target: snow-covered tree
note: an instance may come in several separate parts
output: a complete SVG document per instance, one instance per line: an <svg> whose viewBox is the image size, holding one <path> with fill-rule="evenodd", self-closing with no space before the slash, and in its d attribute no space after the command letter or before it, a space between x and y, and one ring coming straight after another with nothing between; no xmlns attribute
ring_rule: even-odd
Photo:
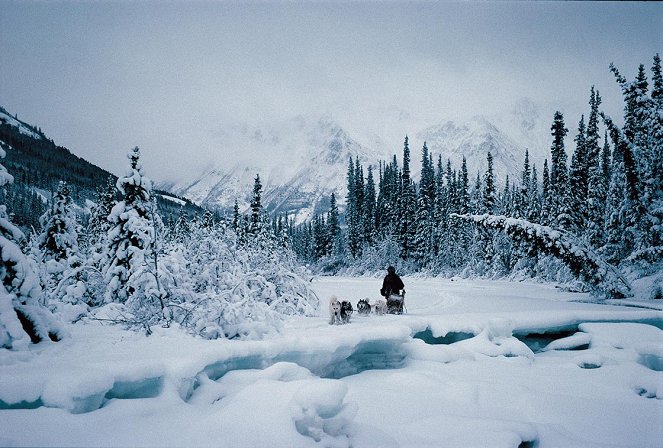
<svg viewBox="0 0 663 448"><path fill-rule="evenodd" d="M567 155L565 150L564 139L569 130L565 128L563 114L557 110L554 115L551 131L553 138L553 142L551 148L551 162L549 180L549 186L551 222L555 227L563 229L568 229L572 227L571 206L571 201L567 165Z"/></svg>
<svg viewBox="0 0 663 448"><path fill-rule="evenodd" d="M35 343L48 340L57 341L62 338L62 331L57 321L50 311L39 302L42 293L35 263L22 252L18 244L24 237L23 233L10 221L5 204L0 206L0 348L18 349L24 348L31 342ZM13 178L7 171L4 166L0 163L0 187L13 182ZM5 158L5 150L0 147L0 158Z"/></svg>
<svg viewBox="0 0 663 448"><path fill-rule="evenodd" d="M108 217L112 209L116 202L116 182L113 177L109 176L105 185L97 190L96 203L91 212L86 231L87 243L87 248L92 251L100 249L99 245L103 240L110 227L110 223Z"/></svg>
<svg viewBox="0 0 663 448"><path fill-rule="evenodd" d="M139 148L135 147L128 155L130 166L125 176L118 179L116 186L123 198L114 206L108 218L111 224L106 238L105 259L102 265L102 271L108 284L105 296L105 302L117 302L125 304L138 323L148 330L150 324L163 309L161 301L163 293L160 289L153 262L155 238L154 205L151 199L151 181L143 175Z"/></svg>
<svg viewBox="0 0 663 448"><path fill-rule="evenodd" d="M531 223L525 220L493 215L460 215L454 214L453 218L474 222L480 226L490 229L496 229L502 231L512 238L530 243L540 252L550 254L556 257L569 267L573 273L597 291L611 297L619 298L631 295L631 286L627 279L613 266L606 262L591 249L586 246L571 234L545 226Z"/></svg>
<svg viewBox="0 0 663 448"><path fill-rule="evenodd" d="M80 228L73 210L73 205L68 186L65 182L60 182L58 189L53 197L51 207L42 217L42 231L37 239L37 255L38 261L43 268L42 281L45 287L45 300L52 308L58 308L61 302L76 304L81 301L91 303L96 302L92 292L97 292L95 288L89 285L87 273L84 274L86 258L80 251L78 245L78 229Z"/></svg>
<svg viewBox="0 0 663 448"><path fill-rule="evenodd" d="M41 251L43 261L54 261L58 263L65 261L72 256L80 256L78 245L77 229L78 225L72 209L72 201L70 191L68 185L64 182L60 182L57 190L52 199L52 204L50 208L42 218L42 231L40 235L38 244Z"/></svg>

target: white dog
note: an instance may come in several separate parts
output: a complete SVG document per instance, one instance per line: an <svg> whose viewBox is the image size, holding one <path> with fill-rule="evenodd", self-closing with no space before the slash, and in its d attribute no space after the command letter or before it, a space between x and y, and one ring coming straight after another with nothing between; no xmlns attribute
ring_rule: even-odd
<svg viewBox="0 0 663 448"><path fill-rule="evenodd" d="M372 306L373 312L377 315L384 315L387 311L387 304L386 300L382 299L377 299Z"/></svg>
<svg viewBox="0 0 663 448"><path fill-rule="evenodd" d="M341 314L341 304L336 296L331 296L329 300L330 325L338 324L342 323Z"/></svg>

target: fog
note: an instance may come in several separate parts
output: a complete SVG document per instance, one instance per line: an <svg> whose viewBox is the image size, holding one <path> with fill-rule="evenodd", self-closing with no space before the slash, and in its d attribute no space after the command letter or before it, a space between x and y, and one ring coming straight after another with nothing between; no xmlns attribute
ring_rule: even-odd
<svg viewBox="0 0 663 448"><path fill-rule="evenodd" d="M417 3L293 3L139 2L67 2L45 3L0 1L0 105L27 122L40 126L55 142L115 173L121 173L126 163L125 153L136 144L142 148L149 176L158 180L174 180L192 175L208 166L232 163L240 157L258 157L260 151L243 149L233 133L247 122L251 126L278 126L279 122L299 115L331 117L347 129L377 133L398 147L404 135L426 125L480 114L499 114L509 110L519 98L531 98L550 118L556 108L566 113L568 128L572 128L586 109L590 85L595 84L604 97L603 109L617 115L621 112L620 91L607 67L612 61L630 78L642 62L649 69L653 55L663 47L663 15L658 4L628 3Z"/></svg>

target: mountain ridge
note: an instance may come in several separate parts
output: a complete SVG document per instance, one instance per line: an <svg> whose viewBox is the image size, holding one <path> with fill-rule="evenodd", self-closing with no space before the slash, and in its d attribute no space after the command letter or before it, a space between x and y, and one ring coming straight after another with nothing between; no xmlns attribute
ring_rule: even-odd
<svg viewBox="0 0 663 448"><path fill-rule="evenodd" d="M358 159L366 171L372 165L376 183L378 179L378 165L380 161L391 161L394 153L401 164L403 140L388 147L381 136L371 133L351 132L329 115L305 117L301 115L280 123L263 127L244 124L224 132L223 136L231 142L228 146L244 153L231 164L217 164L194 178L178 182L160 183L160 187L187 198L200 205L229 210L237 199L240 210L248 210L254 178L259 173L264 190L263 203L268 211L293 216L298 223L311 218L315 212L326 211L330 193L335 192L339 208L344 208L348 161ZM512 182L518 182L524 161L525 149L529 150L530 159L540 170L548 150L543 142L549 134L536 105L529 100L520 100L508 116L492 117L477 115L465 120L444 120L436 124L426 126L411 134L410 143L412 177L417 180L420 171L421 147L425 141L436 162L439 155L445 163L448 158L458 170L464 155L466 157L471 177L486 170L486 157L488 150L493 154L495 175L501 185L508 174ZM408 126L409 114L399 109L395 119L399 127ZM390 123L386 123L382 128L387 129Z"/></svg>

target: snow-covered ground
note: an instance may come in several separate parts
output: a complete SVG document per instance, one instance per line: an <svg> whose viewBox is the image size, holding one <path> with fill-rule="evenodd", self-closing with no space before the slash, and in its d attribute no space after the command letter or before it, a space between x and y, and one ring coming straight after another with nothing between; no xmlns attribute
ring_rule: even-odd
<svg viewBox="0 0 663 448"><path fill-rule="evenodd" d="M663 436L663 315L657 302L632 300L627 305L590 303L587 295L561 292L546 284L406 278L406 316L353 316L350 324L330 327L324 305L331 293L355 303L362 298L376 299L380 279L314 278L312 285L323 302L320 317L291 319L280 336L261 341L205 340L191 337L176 328L158 329L150 337L97 323L71 325L69 338L59 343L40 344L27 352L0 350L0 446L132 446L327 447L603 447L607 446L662 447Z"/></svg>

